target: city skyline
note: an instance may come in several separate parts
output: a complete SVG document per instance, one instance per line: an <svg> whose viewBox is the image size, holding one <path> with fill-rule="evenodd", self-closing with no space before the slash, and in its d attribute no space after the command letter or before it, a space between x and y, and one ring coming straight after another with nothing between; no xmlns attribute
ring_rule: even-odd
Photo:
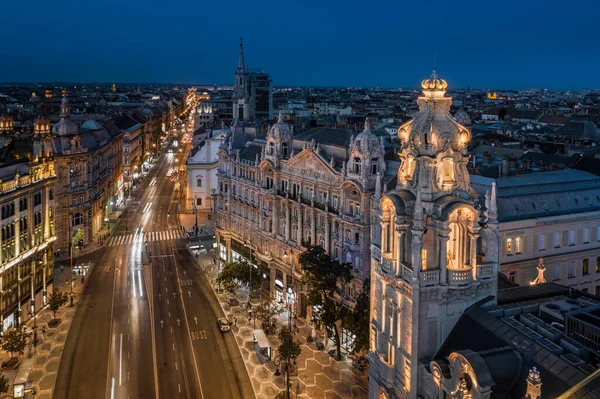
<svg viewBox="0 0 600 399"><path fill-rule="evenodd" d="M270 2L265 2L250 9L243 4L231 5L185 3L176 9L162 3L149 7L144 3L132 1L125 5L110 1L92 6L66 1L59 7L40 3L34 8L12 2L1 19L8 34L4 50L11 61L0 66L0 75L5 82L43 81L147 82L155 84L231 84L236 65L239 37L244 36L247 65L263 67L272 77L275 86L416 88L435 65L451 87L505 90L536 87L557 90L593 89L600 87L600 79L593 74L572 72L590 70L600 62L595 50L593 16L598 5L591 2L581 6L591 12L581 13L581 9L555 8L550 4L533 1L527 9L515 1L505 3L503 8L469 1L458 5L436 0L423 5L383 2L367 9L358 10L338 1L321 4L306 2L303 7ZM29 21L28 30L17 29L24 19ZM213 15L226 15L227 24ZM296 24L288 23L292 13Z"/></svg>

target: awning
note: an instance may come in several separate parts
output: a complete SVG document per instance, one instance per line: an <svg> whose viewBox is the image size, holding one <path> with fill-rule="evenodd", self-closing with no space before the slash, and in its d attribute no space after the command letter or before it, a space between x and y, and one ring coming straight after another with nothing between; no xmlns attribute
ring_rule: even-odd
<svg viewBox="0 0 600 399"><path fill-rule="evenodd" d="M268 340L263 330L261 329L255 329L257 330L253 330L254 340L255 342L261 350L264 349L269 349L270 345Z"/></svg>

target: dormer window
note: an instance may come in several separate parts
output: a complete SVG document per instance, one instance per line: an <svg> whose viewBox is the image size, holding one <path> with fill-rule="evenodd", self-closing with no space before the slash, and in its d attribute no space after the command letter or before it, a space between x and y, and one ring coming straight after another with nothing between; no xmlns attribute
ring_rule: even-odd
<svg viewBox="0 0 600 399"><path fill-rule="evenodd" d="M288 155L288 143L282 143L281 147L282 151L282 155L283 157L287 157Z"/></svg>
<svg viewBox="0 0 600 399"><path fill-rule="evenodd" d="M376 175L379 171L379 167L378 158L372 158L371 161L371 173L372 175Z"/></svg>
<svg viewBox="0 0 600 399"><path fill-rule="evenodd" d="M359 157L355 157L353 160L353 173L360 174L361 172L361 161Z"/></svg>

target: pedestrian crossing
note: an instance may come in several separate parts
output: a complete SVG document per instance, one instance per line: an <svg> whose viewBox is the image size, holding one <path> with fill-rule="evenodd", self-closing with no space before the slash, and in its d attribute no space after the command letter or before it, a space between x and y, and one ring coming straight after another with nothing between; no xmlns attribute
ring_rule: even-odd
<svg viewBox="0 0 600 399"><path fill-rule="evenodd" d="M111 238L108 242L108 247L126 245L143 242L147 242L149 243L161 241L172 240L184 238L185 233L179 230L169 230L165 231L159 231L139 233L134 233L117 236Z"/></svg>

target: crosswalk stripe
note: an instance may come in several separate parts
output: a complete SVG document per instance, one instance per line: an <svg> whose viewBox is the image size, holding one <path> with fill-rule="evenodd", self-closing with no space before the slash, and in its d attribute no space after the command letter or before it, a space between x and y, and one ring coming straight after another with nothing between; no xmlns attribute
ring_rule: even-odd
<svg viewBox="0 0 600 399"><path fill-rule="evenodd" d="M116 241L116 238L118 237L112 237L109 243L109 246L114 246Z"/></svg>

